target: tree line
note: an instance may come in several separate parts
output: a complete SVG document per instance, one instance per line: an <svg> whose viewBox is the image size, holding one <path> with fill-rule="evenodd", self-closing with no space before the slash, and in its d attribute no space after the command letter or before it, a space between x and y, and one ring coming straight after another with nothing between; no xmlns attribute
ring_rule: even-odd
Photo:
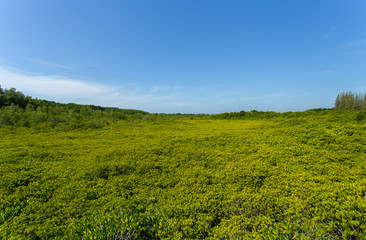
<svg viewBox="0 0 366 240"><path fill-rule="evenodd" d="M124 120L128 119L139 120L157 120L179 118L181 117L223 119L269 119L279 117L297 117L317 112L331 111L333 109L313 109L303 112L287 112L283 113L271 112L265 112L253 110L249 112L244 111L209 115L195 115L189 114L185 115L177 114L150 114L141 110L127 109L123 109L90 105L83 105L72 103L58 103L53 101L43 100L26 96L15 88L3 89L0 84L0 126L44 127L75 128L95 127L99 128L110 124L116 120ZM337 95L334 105L334 109L366 110L366 94L355 93L351 92L344 92Z"/></svg>
<svg viewBox="0 0 366 240"><path fill-rule="evenodd" d="M21 92L16 90L15 88L8 89L4 89L0 87L0 126L7 126L40 127L80 128L91 127L102 127L116 120L125 119L133 115L137 117L149 114L139 110L114 108L91 105L83 105L72 103L59 103L52 101L42 100L26 96Z"/></svg>
<svg viewBox="0 0 366 240"><path fill-rule="evenodd" d="M337 95L337 97L334 104L334 108L336 109L340 109L359 110L366 110L366 94L356 93L349 91L351 92L343 92Z"/></svg>

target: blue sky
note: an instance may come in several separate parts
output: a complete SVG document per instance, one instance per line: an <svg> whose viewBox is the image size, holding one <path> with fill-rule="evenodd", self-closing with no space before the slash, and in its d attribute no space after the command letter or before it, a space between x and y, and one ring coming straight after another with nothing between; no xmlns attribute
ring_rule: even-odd
<svg viewBox="0 0 366 240"><path fill-rule="evenodd" d="M209 0L183 0L179 1L163 0L146 1L134 0L117 1L71 0L56 1L42 0L2 0L0 4L0 83L3 88L15 87L27 95L55 101L139 109L151 112L180 113L219 113L254 109L264 111L301 111L313 108L332 107L337 94L344 91L366 92L366 0L351 0L347 1L333 0L314 1L272 0L223 1Z"/></svg>

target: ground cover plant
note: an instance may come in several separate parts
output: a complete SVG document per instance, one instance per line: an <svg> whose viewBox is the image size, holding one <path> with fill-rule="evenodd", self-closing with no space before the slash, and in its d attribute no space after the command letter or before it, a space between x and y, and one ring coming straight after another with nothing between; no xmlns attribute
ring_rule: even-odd
<svg viewBox="0 0 366 240"><path fill-rule="evenodd" d="M0 129L0 239L364 239L366 234L366 158L366 115L364 111L335 110L318 109L299 113L263 113L255 111L207 116L160 115L150 114L134 118L115 120L110 124L100 128L71 128L15 126L3 125Z"/></svg>

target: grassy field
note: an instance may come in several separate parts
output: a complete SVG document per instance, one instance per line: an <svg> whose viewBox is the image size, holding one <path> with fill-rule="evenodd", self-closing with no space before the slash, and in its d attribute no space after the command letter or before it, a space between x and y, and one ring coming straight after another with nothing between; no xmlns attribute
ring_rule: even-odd
<svg viewBox="0 0 366 240"><path fill-rule="evenodd" d="M0 129L0 239L205 239L366 239L366 127L362 112L348 111L314 111L301 113L286 114L267 119L214 119L209 116L185 118L169 118L158 120L121 120L103 128L95 129L62 131L55 129L45 129L4 127Z"/></svg>

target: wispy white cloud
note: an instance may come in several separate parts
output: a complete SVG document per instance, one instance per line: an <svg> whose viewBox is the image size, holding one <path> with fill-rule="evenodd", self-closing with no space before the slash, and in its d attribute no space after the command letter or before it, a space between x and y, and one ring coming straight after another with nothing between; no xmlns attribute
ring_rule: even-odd
<svg viewBox="0 0 366 240"><path fill-rule="evenodd" d="M181 107L185 107L198 105L200 103L194 102L172 102L169 104L174 106Z"/></svg>
<svg viewBox="0 0 366 240"><path fill-rule="evenodd" d="M155 93L153 92L169 91L176 91L180 89L182 87L178 86L154 86L150 89L150 93L151 92Z"/></svg>
<svg viewBox="0 0 366 240"><path fill-rule="evenodd" d="M238 101L235 99L225 99L220 102L225 104L228 103L234 103Z"/></svg>
<svg viewBox="0 0 366 240"><path fill-rule="evenodd" d="M342 56L356 54L366 55L366 39L363 39L359 40L351 41L340 46L339 49L343 52L337 55L338 56Z"/></svg>
<svg viewBox="0 0 366 240"><path fill-rule="evenodd" d="M72 70L75 68L65 65L58 64L47 61L42 60L38 59L34 59L26 57L23 57L25 60L36 63L50 67L52 67L68 70Z"/></svg>
<svg viewBox="0 0 366 240"><path fill-rule="evenodd" d="M239 99L242 101L248 101L265 100L272 100L278 98L286 98L291 97L295 94L279 93L272 93L268 94L259 96L251 96Z"/></svg>
<svg viewBox="0 0 366 240"><path fill-rule="evenodd" d="M347 48L362 47L366 47L366 39L362 39L362 40L351 41L343 45L343 47Z"/></svg>
<svg viewBox="0 0 366 240"><path fill-rule="evenodd" d="M250 97L242 99L244 101L253 101L270 102L274 102L282 100L284 100L288 101L289 99L293 99L307 97L311 95L311 93L307 92L279 92L277 93L271 93L263 95L256 97Z"/></svg>
<svg viewBox="0 0 366 240"><path fill-rule="evenodd" d="M263 102L261 103L275 101L280 99L284 99L300 97L308 95L308 93L268 93L270 94L258 95L254 95L256 96L249 95L245 97L235 98L229 98L221 100L220 103L226 104L241 103L246 103L253 102L251 103L259 102Z"/></svg>
<svg viewBox="0 0 366 240"><path fill-rule="evenodd" d="M303 98L305 93L270 93L258 95L249 90L241 89L234 91L226 90L221 87L221 93L217 94L216 88L213 89L211 85L203 86L180 87L180 86L149 86L142 88L136 83L120 85L121 86L97 83L89 81L57 75L33 74L25 73L15 69L0 66L0 83L3 88L8 88L13 87L27 95L34 97L60 102L68 102L125 108L139 109L151 112L159 112L172 113L176 112L187 113L214 113L229 111L235 111L255 109L270 110L279 110L279 105L284 102L289 102L289 99L295 103L297 98Z"/></svg>
<svg viewBox="0 0 366 240"><path fill-rule="evenodd" d="M224 91L225 86L219 86L215 88L220 90L215 91L220 93L213 95L213 98L227 98L228 96L229 100L227 101L232 101L229 99L233 99L233 97L235 97L237 98L244 95L248 94L248 93L250 90L250 88L236 87L235 90L231 89L231 88L225 91L225 89Z"/></svg>
<svg viewBox="0 0 366 240"><path fill-rule="evenodd" d="M0 67L0 78L3 84L9 87L15 87L27 92L38 95L63 97L70 96L77 96L86 97L92 95L98 95L112 92L112 89L110 87L98 84L94 84L90 83L80 80L76 79L72 79L60 76L54 75L33 75L17 72L17 70Z"/></svg>
<svg viewBox="0 0 366 240"><path fill-rule="evenodd" d="M166 101L177 101L177 95L169 92L162 94L144 93L135 85L121 86L123 87L96 83L79 79L74 79L56 75L33 75L20 72L14 69L2 67L0 65L0 83L4 89L5 88L15 87L17 90L21 91L27 95L62 102L73 102L83 104L92 104L106 106L112 106L124 108L137 108L145 110L150 107Z"/></svg>
<svg viewBox="0 0 366 240"><path fill-rule="evenodd" d="M325 39L331 36L331 33L335 31L337 28L335 27L333 27L329 29L327 33L321 36L321 39Z"/></svg>

